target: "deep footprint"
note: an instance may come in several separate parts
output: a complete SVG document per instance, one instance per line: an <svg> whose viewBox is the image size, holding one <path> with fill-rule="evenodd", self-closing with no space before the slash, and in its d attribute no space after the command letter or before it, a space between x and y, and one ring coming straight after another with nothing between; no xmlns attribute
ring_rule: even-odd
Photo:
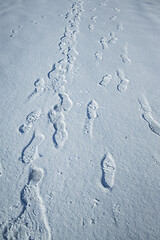
<svg viewBox="0 0 160 240"><path fill-rule="evenodd" d="M43 170L39 168L33 168L35 169L31 169L31 174L30 172L28 184L25 185L21 192L21 202L23 207L22 210L18 216L5 224L5 226L2 231L3 240L4 239L9 239L18 240L27 239L31 240L32 239L41 239L41 240L45 239L50 240L51 238L50 228L46 217L45 206L44 207L43 201L40 195L39 188L38 184L43 177Z"/></svg>

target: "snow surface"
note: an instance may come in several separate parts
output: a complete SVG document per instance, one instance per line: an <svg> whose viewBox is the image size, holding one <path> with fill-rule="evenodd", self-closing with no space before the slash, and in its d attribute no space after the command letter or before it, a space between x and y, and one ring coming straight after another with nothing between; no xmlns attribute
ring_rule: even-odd
<svg viewBox="0 0 160 240"><path fill-rule="evenodd" d="M34 239L83 240L125 240L129 239L138 240L153 240L160 239L160 119L160 44L160 0L73 0L0 0L0 50L1 54L0 63L0 173L0 240L7 239L29 240Z"/></svg>

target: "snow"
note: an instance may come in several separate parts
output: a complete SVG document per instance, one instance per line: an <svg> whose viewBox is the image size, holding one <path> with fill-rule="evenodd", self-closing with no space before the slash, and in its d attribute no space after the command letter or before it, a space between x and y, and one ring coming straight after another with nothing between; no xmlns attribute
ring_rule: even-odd
<svg viewBox="0 0 160 240"><path fill-rule="evenodd" d="M122 240L127 239L154 240L160 238L159 224L160 220L160 173L160 152L159 148L160 138L160 107L159 100L160 84L159 80L160 72L159 64L160 60L160 18L159 14L160 4L158 0L147 1L115 0L65 0L9 0L5 1L0 0L0 50L1 54L0 63L0 133L0 239L40 239L44 240L61 239L74 239Z"/></svg>

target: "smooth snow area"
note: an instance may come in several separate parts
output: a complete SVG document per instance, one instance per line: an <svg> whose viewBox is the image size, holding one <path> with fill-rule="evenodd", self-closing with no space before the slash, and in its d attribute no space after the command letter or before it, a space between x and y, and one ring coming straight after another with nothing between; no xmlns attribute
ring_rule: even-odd
<svg viewBox="0 0 160 240"><path fill-rule="evenodd" d="M0 151L0 240L94 240L155 240L160 238L160 106L160 0L26 0L0 0Z"/></svg>

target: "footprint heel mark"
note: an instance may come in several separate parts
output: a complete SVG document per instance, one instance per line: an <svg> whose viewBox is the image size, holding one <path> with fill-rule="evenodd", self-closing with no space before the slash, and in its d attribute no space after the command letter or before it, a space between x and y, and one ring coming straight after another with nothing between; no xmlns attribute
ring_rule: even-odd
<svg viewBox="0 0 160 240"><path fill-rule="evenodd" d="M109 83L112 79L112 77L109 73L108 75L103 76L101 82L100 80L99 85L105 87L106 89Z"/></svg>
<svg viewBox="0 0 160 240"><path fill-rule="evenodd" d="M83 132L86 134L89 134L92 139L93 131L93 127L94 121L97 116L98 103L97 103L94 99L90 101L87 106L87 117L85 121Z"/></svg>
<svg viewBox="0 0 160 240"><path fill-rule="evenodd" d="M42 180L43 176L43 169L37 168L33 168L35 169L31 169L28 182L21 191L20 198L22 206L22 209L19 215L6 223L4 228L3 229L3 239L13 239L17 240L28 239L45 239L50 240L51 238L51 233L49 225L47 220L45 208L43 201L40 195L39 186L39 182Z"/></svg>
<svg viewBox="0 0 160 240"><path fill-rule="evenodd" d="M126 78L124 73L123 70L119 69L118 71L117 69L117 76L119 77L120 81L120 82L117 87L117 90L122 93L123 93L127 90L129 82L130 81Z"/></svg>
<svg viewBox="0 0 160 240"><path fill-rule="evenodd" d="M128 56L128 44L126 43L124 47L124 53L120 55L121 58L123 63L131 63L131 60Z"/></svg>
<svg viewBox="0 0 160 240"><path fill-rule="evenodd" d="M35 122L39 119L42 113L41 109L38 109L34 111L27 115L26 120L26 122L22 125L20 126L19 131L23 134L27 133L32 127Z"/></svg>
<svg viewBox="0 0 160 240"><path fill-rule="evenodd" d="M106 188L112 190L113 186L114 186L114 182L116 167L115 162L111 154L109 152L107 155L106 153L102 159L101 163L102 175L101 182L104 188Z"/></svg>
<svg viewBox="0 0 160 240"><path fill-rule="evenodd" d="M35 131L30 141L27 145L23 150L21 155L21 159L23 163L28 164L29 164L35 160L35 159L39 158L38 148L44 140L45 139L44 135L40 134L36 134Z"/></svg>
<svg viewBox="0 0 160 240"><path fill-rule="evenodd" d="M160 136L160 122L156 121L153 117L152 114L152 110L148 101L146 97L144 95L142 99L143 100L139 100L139 103L144 112L142 115L143 119L147 122L149 127L152 131L153 132L159 136Z"/></svg>

